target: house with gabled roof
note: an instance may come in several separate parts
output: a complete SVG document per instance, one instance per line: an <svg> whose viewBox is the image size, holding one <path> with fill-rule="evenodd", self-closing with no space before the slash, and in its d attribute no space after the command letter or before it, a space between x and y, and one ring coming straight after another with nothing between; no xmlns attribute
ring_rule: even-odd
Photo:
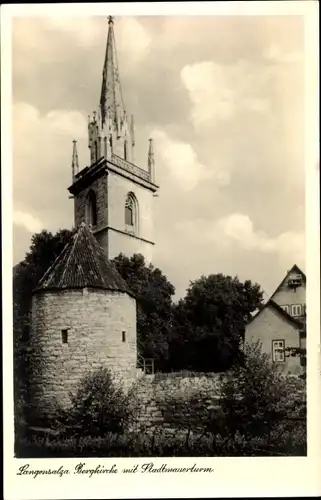
<svg viewBox="0 0 321 500"><path fill-rule="evenodd" d="M267 302L263 306L251 319L246 327L245 339L245 343L260 341L262 345L263 351L269 354L273 363L276 363L281 370L286 373L299 374L305 369L305 358L301 356L291 356L291 349L306 349L306 276L298 266L294 265L287 273Z"/></svg>

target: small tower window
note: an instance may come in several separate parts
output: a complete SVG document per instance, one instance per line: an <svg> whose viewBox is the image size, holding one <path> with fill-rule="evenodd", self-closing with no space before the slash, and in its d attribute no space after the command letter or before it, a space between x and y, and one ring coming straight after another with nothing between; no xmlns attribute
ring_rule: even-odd
<svg viewBox="0 0 321 500"><path fill-rule="evenodd" d="M125 204L125 223L126 229L132 232L138 233L138 204L135 196L133 193L129 193L127 196Z"/></svg>
<svg viewBox="0 0 321 500"><path fill-rule="evenodd" d="M86 212L86 220L87 224L94 226L98 225L97 224L97 207L96 196L95 191L91 190L88 195L87 201Z"/></svg>
<svg viewBox="0 0 321 500"><path fill-rule="evenodd" d="M127 141L125 141L124 144L124 159L127 160Z"/></svg>
<svg viewBox="0 0 321 500"><path fill-rule="evenodd" d="M64 344L68 344L68 331L67 329L63 329L61 332L62 338L62 343Z"/></svg>
<svg viewBox="0 0 321 500"><path fill-rule="evenodd" d="M126 332L124 331L122 331L122 342L126 342Z"/></svg>
<svg viewBox="0 0 321 500"><path fill-rule="evenodd" d="M133 205L132 201L129 197L126 202L125 209L125 224L128 226L134 226Z"/></svg>

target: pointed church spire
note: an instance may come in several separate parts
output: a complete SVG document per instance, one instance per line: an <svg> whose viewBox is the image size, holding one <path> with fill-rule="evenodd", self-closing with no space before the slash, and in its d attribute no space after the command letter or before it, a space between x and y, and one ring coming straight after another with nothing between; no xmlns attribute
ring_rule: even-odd
<svg viewBox="0 0 321 500"><path fill-rule="evenodd" d="M109 113L109 116L118 133L120 132L121 124L124 114L124 106L120 81L117 58L114 31L114 21L112 16L109 16L108 21L109 26L108 31L106 51L103 72L100 104L102 127L106 121L107 113Z"/></svg>
<svg viewBox="0 0 321 500"><path fill-rule="evenodd" d="M72 180L74 183L75 177L75 176L79 171L79 165L77 147L77 141L75 140L73 140L73 144L72 161Z"/></svg>
<svg viewBox="0 0 321 500"><path fill-rule="evenodd" d="M149 140L148 160L148 171L150 176L150 180L151 182L155 182L155 160L154 155L153 140L151 137Z"/></svg>

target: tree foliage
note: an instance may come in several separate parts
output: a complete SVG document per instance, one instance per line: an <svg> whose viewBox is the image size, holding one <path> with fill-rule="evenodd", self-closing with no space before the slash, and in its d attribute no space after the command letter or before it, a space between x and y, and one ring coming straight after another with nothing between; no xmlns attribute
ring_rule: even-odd
<svg viewBox="0 0 321 500"><path fill-rule="evenodd" d="M249 436L265 434L268 425L280 417L280 403L286 396L286 386L285 381L276 365L272 363L268 354L262 352L261 344L259 342L244 346L244 362L242 366L236 365L228 375L222 389L222 407L225 414L226 424L232 433L240 432L242 435Z"/></svg>
<svg viewBox="0 0 321 500"><path fill-rule="evenodd" d="M306 454L306 394L305 385L303 381L289 377L284 377L275 363L272 363L269 354L262 352L262 345L258 342L245 347L243 366L236 365L227 376L222 388L221 397L221 404L224 416L224 420L227 432L234 440L242 437L245 443L251 443L254 448L259 446L271 452L275 451L283 453L302 454Z"/></svg>
<svg viewBox="0 0 321 500"><path fill-rule="evenodd" d="M166 369L168 358L168 344L172 323L172 311L173 305L172 298L175 292L174 287L160 269L155 267L151 264L147 265L143 256L139 254L135 254L130 258L121 254L112 261L119 273L125 280L132 291L135 295L137 303L137 341L139 354L145 358L154 358L157 369Z"/></svg>
<svg viewBox="0 0 321 500"><path fill-rule="evenodd" d="M30 311L32 292L41 278L63 249L67 243L69 243L74 232L63 228L53 235L52 233L45 230L32 236L30 248L25 257L24 261L18 265L13 279L13 289L16 312L19 317L28 315Z"/></svg>
<svg viewBox="0 0 321 500"><path fill-rule="evenodd" d="M259 286L248 280L243 283L237 277L233 278L222 274L216 275L203 276L195 282L191 282L184 299L180 300L174 309L173 326L171 341L171 366L177 369L190 369L200 371L225 371L241 354L240 347L244 340L245 326L253 311L260 307L263 299L263 294Z"/></svg>

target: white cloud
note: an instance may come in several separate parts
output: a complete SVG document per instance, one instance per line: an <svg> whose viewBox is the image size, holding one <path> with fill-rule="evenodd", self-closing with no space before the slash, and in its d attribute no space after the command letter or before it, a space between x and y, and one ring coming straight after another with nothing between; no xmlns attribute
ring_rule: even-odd
<svg viewBox="0 0 321 500"><path fill-rule="evenodd" d="M252 98L246 98L245 100L244 98L244 103L245 107L254 112L263 113L267 112L269 107L268 102L266 99Z"/></svg>
<svg viewBox="0 0 321 500"><path fill-rule="evenodd" d="M240 255L248 253L248 262L251 267L251 260L256 254L256 261L253 265L271 256L275 266L281 269L285 269L295 263L301 267L305 267L305 238L303 232L287 231L275 237L269 237L265 232L255 230L252 221L248 215L237 213L233 213L218 220L207 220L200 218L192 220L180 221L175 224L175 231L180 234L180 240L185 241L193 241L193 245L197 252L201 252L205 249L211 248L215 249L215 255L226 255L230 254L234 255L236 260L240 258Z"/></svg>
<svg viewBox="0 0 321 500"><path fill-rule="evenodd" d="M219 220L217 224L219 229L223 232L226 236L235 240L245 248L249 249L257 244L256 237L253 231L253 226L252 222L249 217L242 214L235 213L224 218Z"/></svg>
<svg viewBox="0 0 321 500"><path fill-rule="evenodd" d="M274 238L270 238L262 231L255 231L252 220L246 215L238 213L233 213L219 220L216 225L219 232L216 236L219 240L224 235L229 240L237 243L242 248L246 250L254 250L265 253L273 253L278 254L281 259L288 261L293 259L299 263L304 262L305 242L304 234L300 232L295 232L291 231L285 232Z"/></svg>
<svg viewBox="0 0 321 500"><path fill-rule="evenodd" d="M20 211L14 211L13 216L13 221L15 224L24 228L31 233L35 233L39 232L43 229L43 225L41 221L36 217L29 213Z"/></svg>
<svg viewBox="0 0 321 500"><path fill-rule="evenodd" d="M264 57L268 60L275 63L288 64L295 63L303 59L303 52L301 51L283 52L277 44L273 43L268 48L264 53Z"/></svg>
<svg viewBox="0 0 321 500"><path fill-rule="evenodd" d="M73 111L54 110L43 116L36 107L23 102L14 103L13 110L13 185L14 208L17 212L17 224L24 225L39 230L39 225L23 214L42 213L43 221L47 229L55 230L61 227L70 227L73 222L71 213L69 217L65 215L73 210L68 197L67 187L71 184L71 173L72 139L79 139L78 146L78 152L81 169L87 164L88 158L86 123L81 114Z"/></svg>
<svg viewBox="0 0 321 500"><path fill-rule="evenodd" d="M62 33L62 34L72 38L81 46L88 48L88 46L93 46L100 42L99 41L101 36L101 31L98 26L102 28L103 25L99 26L93 17L85 18L81 17L77 18L71 17L65 17L52 16L46 23L46 29L53 29ZM105 27L107 33L107 20L106 18Z"/></svg>
<svg viewBox="0 0 321 500"><path fill-rule="evenodd" d="M13 109L14 123L14 127L17 132L22 131L26 132L35 126L40 127L40 129L48 131L48 129L55 133L63 134L63 135L80 138L87 138L87 123L83 115L77 111L53 110L42 116L40 114L38 109L28 103L22 102L14 103Z"/></svg>
<svg viewBox="0 0 321 500"><path fill-rule="evenodd" d="M227 185L230 181L230 173L222 169L218 169L212 164L210 168L199 162L197 154L193 147L189 144L185 142L172 140L163 130L156 129L151 134L155 141L155 147L157 158L159 158L163 166L168 170L171 177L178 185L182 190L189 191L194 189L200 181L212 178L216 179L217 184L221 186Z"/></svg>
<svg viewBox="0 0 321 500"><path fill-rule="evenodd" d="M245 110L249 110L253 112L262 113L266 112L269 108L269 102L264 96L260 95L261 87L265 77L260 71L247 61L240 60L236 63L223 66L211 61L206 61L184 66L181 71L181 79L185 87L188 91L193 106L191 116L192 122L197 129L203 124L209 122L213 124L221 120L226 121L231 119L238 111Z"/></svg>
<svg viewBox="0 0 321 500"><path fill-rule="evenodd" d="M83 115L77 111L73 111L55 110L49 112L43 119L58 133L68 135L77 139L86 138L88 133L87 123Z"/></svg>
<svg viewBox="0 0 321 500"><path fill-rule="evenodd" d="M154 130L152 136L155 141L155 148L157 156L160 157L164 165L168 170L172 178L181 186L183 190L190 190L194 189L200 180L209 174L204 165L199 162L195 151L190 144L182 142L174 141L164 132L160 130Z"/></svg>
<svg viewBox="0 0 321 500"><path fill-rule="evenodd" d="M137 62L145 57L149 49L151 42L151 38L144 28L135 18L127 17L123 17L117 25L117 48L121 52L123 52L127 54L126 66L136 64Z"/></svg>

